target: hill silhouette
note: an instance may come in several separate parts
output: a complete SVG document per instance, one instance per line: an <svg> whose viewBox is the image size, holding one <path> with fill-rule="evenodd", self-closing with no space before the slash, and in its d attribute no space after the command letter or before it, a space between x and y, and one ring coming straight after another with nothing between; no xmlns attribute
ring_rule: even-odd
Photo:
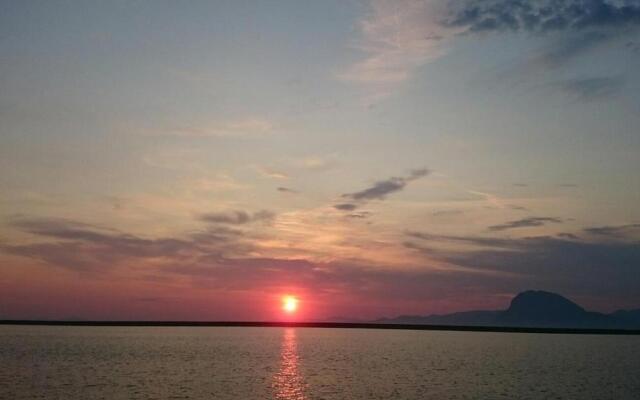
<svg viewBox="0 0 640 400"><path fill-rule="evenodd" d="M518 294L512 299L509 307L505 310L487 310L469 311L443 315L411 316L407 315L389 319L382 319L375 322L388 323L438 325L483 326L519 327L536 328L574 328L619 329L640 329L640 310L620 310L610 314L588 311L574 302L558 294L545 291L539 291L529 290Z"/></svg>

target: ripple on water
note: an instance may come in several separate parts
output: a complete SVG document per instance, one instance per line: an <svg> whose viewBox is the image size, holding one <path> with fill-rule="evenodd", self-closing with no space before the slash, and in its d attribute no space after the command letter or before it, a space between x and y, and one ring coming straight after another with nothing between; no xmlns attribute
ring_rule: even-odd
<svg viewBox="0 0 640 400"><path fill-rule="evenodd" d="M637 399L640 392L640 336L590 336L492 333L367 330L251 328L55 327L0 326L0 398L5 399L248 399L439 399Z"/></svg>

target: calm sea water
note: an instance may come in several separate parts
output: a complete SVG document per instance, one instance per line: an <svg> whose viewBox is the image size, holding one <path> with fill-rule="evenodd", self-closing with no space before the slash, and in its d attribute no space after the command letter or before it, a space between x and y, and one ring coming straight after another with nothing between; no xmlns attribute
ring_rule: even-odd
<svg viewBox="0 0 640 400"><path fill-rule="evenodd" d="M592 336L492 333L279 328L51 327L0 326L0 399L386 399L640 399L640 336Z"/></svg>

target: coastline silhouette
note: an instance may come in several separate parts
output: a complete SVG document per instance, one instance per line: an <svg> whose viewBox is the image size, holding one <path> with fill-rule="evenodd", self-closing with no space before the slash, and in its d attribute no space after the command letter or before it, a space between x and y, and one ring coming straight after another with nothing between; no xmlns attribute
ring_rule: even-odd
<svg viewBox="0 0 640 400"><path fill-rule="evenodd" d="M159 321L139 321L129 320L115 321L59 320L0 320L0 325L48 325L71 326L183 326L206 327L298 327L325 328L440 330L462 331L532 333L603 334L640 334L640 309L628 310L619 310L609 314L588 311L565 297L551 292L528 290L515 296L506 310L486 310L466 311L449 314L421 316L405 315L365 322L343 318L339 321Z"/></svg>

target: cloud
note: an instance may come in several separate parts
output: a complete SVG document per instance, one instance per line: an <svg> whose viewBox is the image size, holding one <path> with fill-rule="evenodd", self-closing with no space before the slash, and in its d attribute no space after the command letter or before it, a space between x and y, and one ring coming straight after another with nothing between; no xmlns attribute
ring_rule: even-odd
<svg viewBox="0 0 640 400"><path fill-rule="evenodd" d="M190 177L186 178L186 184L189 190L208 192L233 191L247 189L247 185L240 182L227 173L218 173L212 176Z"/></svg>
<svg viewBox="0 0 640 400"><path fill-rule="evenodd" d="M334 205L334 208L339 210L346 211L352 211L358 208L358 206L357 204L349 203L340 203L342 204L338 204Z"/></svg>
<svg viewBox="0 0 640 400"><path fill-rule="evenodd" d="M395 301L410 300L424 301L430 299L442 301L446 297L453 296L453 289L458 283L467 284L470 290L475 291L467 276L456 272L446 273L430 270L392 270L360 265L342 261L338 262L316 262L300 259L247 258L234 260L225 260L214 267L206 264L195 264L188 267L176 266L170 270L174 273L196 278L201 285L209 287L241 290L252 289L263 290L271 288L286 288L292 286L303 288L312 288L316 300L328 295L331 303L335 302L338 295L360 297L362 304L388 301L388 296L392 296ZM491 282L479 276L480 287ZM376 305L376 314L380 316L380 306ZM381 292L385 295L380 299Z"/></svg>
<svg viewBox="0 0 640 400"><path fill-rule="evenodd" d="M102 272L132 260L138 259L173 260L188 263L203 257L223 258L230 256L245 254L253 250L254 246L245 232L221 226L210 226L179 238L170 237L149 239L111 229L62 219L34 218L14 218L9 225L19 230L43 238L52 239L56 241L13 245L0 243L0 249L10 254L37 259L56 266L84 273ZM245 216L235 216L241 220Z"/></svg>
<svg viewBox="0 0 640 400"><path fill-rule="evenodd" d="M149 166L156 168L180 171L186 171L192 173L206 173L202 165L203 154L201 149L181 148L174 146L170 147L162 147L153 149L142 157L142 161Z"/></svg>
<svg viewBox="0 0 640 400"><path fill-rule="evenodd" d="M110 266L128 258L147 258L160 257L168 254L183 255L194 250L196 246L193 242L173 238L145 239L136 236L77 222L60 219L29 219L21 218L10 222L13 227L25 232L41 237L59 240L55 242L50 242L19 245L3 245L2 249L8 253L42 260L49 263L67 268L88 272Z"/></svg>
<svg viewBox="0 0 640 400"><path fill-rule="evenodd" d="M612 226L604 226L585 228L584 231L589 234L614 238L623 238L628 237L632 234L640 234L640 224L636 223L631 224Z"/></svg>
<svg viewBox="0 0 640 400"><path fill-rule="evenodd" d="M337 154L331 154L323 156L317 155L312 155L296 159L291 160L291 163L294 167L312 171L324 171L333 168L337 163Z"/></svg>
<svg viewBox="0 0 640 400"><path fill-rule="evenodd" d="M542 66L548 68L556 68L565 64L569 61L598 47L614 39L616 36L609 32L595 31L589 31L585 32L570 32L553 39L547 47L539 54L528 61L535 66Z"/></svg>
<svg viewBox="0 0 640 400"><path fill-rule="evenodd" d="M554 83L552 87L563 92L575 100L584 102L605 99L613 96L621 90L624 84L624 80L619 77L593 77L591 78L572 79Z"/></svg>
<svg viewBox="0 0 640 400"><path fill-rule="evenodd" d="M460 215L464 213L464 211L463 210L453 209L450 209L446 210L442 210L434 211L431 216L438 217L444 217L449 216Z"/></svg>
<svg viewBox="0 0 640 400"><path fill-rule="evenodd" d="M290 177L289 175L281 171L275 170L267 167L263 167L257 166L256 171L260 174L265 177L277 179L289 179Z"/></svg>
<svg viewBox="0 0 640 400"><path fill-rule="evenodd" d="M352 214L347 214L346 217L356 219L363 219L367 218L372 215L372 213L367 211L359 211L361 212L350 213Z"/></svg>
<svg viewBox="0 0 640 400"><path fill-rule="evenodd" d="M465 0L463 1L447 1L448 9L441 21L445 26L461 29L464 34L468 35L489 33L522 32L540 36L546 36L550 42L549 47L540 55L528 61L534 65L540 65L548 67L557 67L572 59L616 38L624 36L631 29L636 29L640 24L640 4L636 1L594 0Z"/></svg>
<svg viewBox="0 0 640 400"><path fill-rule="evenodd" d="M471 293L484 298L534 287L543 287L569 295L580 293L602 297L614 302L617 296L640 300L640 282L637 278L637 267L640 263L640 226L636 224L605 227L592 232L615 234L602 240L594 234L586 239L575 236L552 237L544 236L516 239L469 236L439 235L422 232L408 232L405 247L420 256L410 269L386 268L381 265L359 263L348 258L331 257L331 261L315 261L301 256L290 258L259 256L258 244L249 232L225 225L206 225L203 229L179 236L149 239L107 228L61 219L20 218L10 222L13 228L34 235L44 241L28 244L0 244L0 251L37 260L81 274L126 270L127 279L137 276L151 276L177 284L176 277L188 278L195 286L222 290L237 290L259 292L284 290L293 287L312 290L317 301L332 304L342 300L352 304L367 304L376 315L382 313L389 297L393 297L392 307L407 307L404 301L415 302L421 310L438 311L430 302L448 302L459 309L472 307ZM437 269L429 267L435 262L448 264L459 268ZM459 300L460 289L465 291L464 301Z"/></svg>
<svg viewBox="0 0 640 400"><path fill-rule="evenodd" d="M425 232L413 231L410 230L405 233L409 237L426 241L435 242L453 242L477 246L503 248L507 248L512 244L512 240L510 239L488 237L470 236L462 236L448 235L434 234Z"/></svg>
<svg viewBox="0 0 640 400"><path fill-rule="evenodd" d="M374 90L372 101L388 95L398 85L410 77L414 71L427 62L436 58L442 54L442 49L439 43L443 36L442 27L433 16L440 15L437 2L409 0L375 0L370 3L370 12L358 22L359 39L353 46L364 53L365 57L351 66L339 75L340 79L372 86Z"/></svg>
<svg viewBox="0 0 640 400"><path fill-rule="evenodd" d="M125 268L128 280L138 272L146 279L153 277L158 281L178 282L175 276L190 278L195 286L222 290L279 291L292 287L312 290L317 301L326 295L334 305L338 294L350 298L360 296L363 303L375 303L381 293L390 294L399 301L403 299L423 301L430 297L434 299L447 293L442 289L445 282L451 287L456 283L454 276L430 270L397 270L381 268L375 265L362 265L350 260L338 260L330 262L321 262L300 258L287 259L255 256L257 248L244 232L226 227L210 226L204 230L174 238L146 239L133 235L73 221L32 218L13 222L12 227L37 236L48 241L28 244L0 245L0 251L37 260L83 275L112 274ZM373 309L379 316L382 299Z"/></svg>
<svg viewBox="0 0 640 400"><path fill-rule="evenodd" d="M575 235L563 235L559 237L542 236L510 239L472 236L437 235L421 232L406 232L410 239L419 240L419 244L411 243L414 249L428 252L429 257L433 257L458 266L499 273L516 274L511 281L513 286L519 281L526 287L546 287L566 293L580 293L590 296L618 296L623 294L639 299L640 281L637 277L637 269L640 264L640 230L634 233L628 232L622 236L605 240L590 240L579 238ZM456 243L472 245L471 249L461 249L453 250L439 247L444 243Z"/></svg>
<svg viewBox="0 0 640 400"><path fill-rule="evenodd" d="M504 199L492 193L483 192L474 190L466 190L466 192L475 196L482 198L493 207L502 208L506 207Z"/></svg>
<svg viewBox="0 0 640 400"><path fill-rule="evenodd" d="M624 35L628 30L637 28L640 24L640 4L634 0L371 0L369 13L357 23L359 36L353 47L364 53L365 57L352 65L338 76L344 80L365 84L372 90L372 102L388 96L415 73L419 68L443 55L449 42L460 35L483 35L489 33L526 33L546 38L552 44L544 53L528 62L550 67L557 66L606 42ZM633 43L626 48L634 49Z"/></svg>
<svg viewBox="0 0 640 400"><path fill-rule="evenodd" d="M389 194L402 190L410 182L414 180L425 176L429 174L429 170L425 169L421 169L417 170L413 170L408 177L392 177L386 180L376 182L373 186L357 192L343 195L343 196L357 201L382 200Z"/></svg>
<svg viewBox="0 0 640 400"><path fill-rule="evenodd" d="M629 42L625 43L625 48L626 48L635 53L640 53L640 42L628 41Z"/></svg>
<svg viewBox="0 0 640 400"><path fill-rule="evenodd" d="M614 28L618 29L640 24L640 5L637 1L593 0L540 0L536 1L516 0L466 0L448 2L448 15L442 21L444 25L461 28L468 33L494 31L502 31L544 33L550 32L572 30L577 31L595 28Z"/></svg>
<svg viewBox="0 0 640 400"><path fill-rule="evenodd" d="M361 191L343 196L357 201L382 200L389 194L402 190L406 185L406 180L403 178L396 178L394 177L387 180L379 181L372 186Z"/></svg>
<svg viewBox="0 0 640 400"><path fill-rule="evenodd" d="M560 223L564 221L560 218L546 217L529 217L521 219L512 221L502 224L490 226L488 229L492 231L501 231L518 228L529 227L535 227L542 226L548 223Z"/></svg>
<svg viewBox="0 0 640 400"><path fill-rule="evenodd" d="M342 197L351 200L351 202L339 204L334 206L335 209L350 211L354 210L361 205L372 200L384 200L388 195L402 190L412 181L428 175L430 172L427 168L412 170L408 176L402 177L392 177L388 179L376 182L371 186L358 192L343 194Z"/></svg>
<svg viewBox="0 0 640 400"><path fill-rule="evenodd" d="M576 240L580 238L576 235L572 233L562 232L564 233L559 233L555 236L562 238L571 239Z"/></svg>
<svg viewBox="0 0 640 400"><path fill-rule="evenodd" d="M276 214L266 210L262 210L251 214L242 210L236 210L228 212L208 213L199 216L200 220L205 222L219 224L224 224L239 225L264 220L271 220Z"/></svg>
<svg viewBox="0 0 640 400"><path fill-rule="evenodd" d="M190 137L232 137L255 136L262 136L272 134L275 130L275 124L268 119L252 117L247 118L224 122L217 122L200 125L184 126L178 126L167 129L151 131L156 134L171 136Z"/></svg>

